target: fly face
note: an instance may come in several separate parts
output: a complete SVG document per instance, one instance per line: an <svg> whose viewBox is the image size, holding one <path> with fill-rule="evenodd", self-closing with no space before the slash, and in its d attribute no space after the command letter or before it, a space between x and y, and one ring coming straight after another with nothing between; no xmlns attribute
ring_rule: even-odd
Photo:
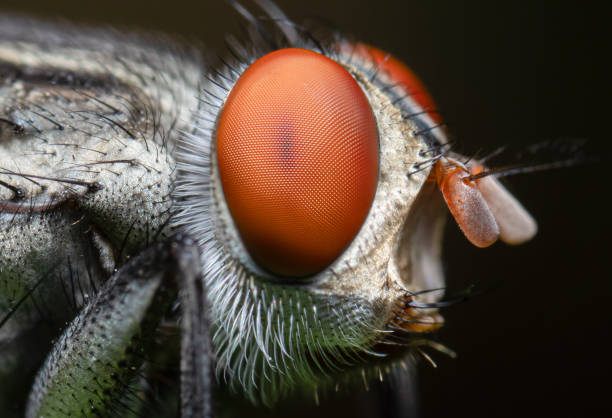
<svg viewBox="0 0 612 418"><path fill-rule="evenodd" d="M47 312L60 324L78 312L53 345L47 344L49 355L36 376L27 407L27 415L112 414L115 408L142 414L137 398L147 397L145 388L156 373L154 360L163 352L181 352L181 411L186 417L210 414L210 362L218 378L253 400L271 404L294 390L325 388L353 375L380 376L427 346L440 347L427 336L443 324L437 309L444 285L439 252L446 203L470 240L485 245L513 234L516 243L532 237L536 224L497 183L487 189L468 176L475 174L462 157L452 153L432 100L412 72L399 61L380 50L333 34L323 37L289 21L272 3L259 1L267 17L259 20L239 5L234 5L246 20L250 43L229 39L229 52L217 66L202 62L197 50L99 31L56 26L8 17L0 30L0 107L0 181L3 252L0 261L2 339L7 353L16 359L5 374L14 376L21 340L31 344ZM161 334L161 329L180 329L181 343ZM502 210L491 203L505 197Z"/></svg>
<svg viewBox="0 0 612 418"><path fill-rule="evenodd" d="M387 337L399 332L398 346L410 331L437 328L440 317L433 311L406 312L411 293L443 286L438 256L443 211L433 183L427 184L428 169L414 169L433 163L445 139L429 133L434 125L398 88L397 98L382 89L391 85L373 76L376 66L360 47L346 46L341 39L332 40L327 50L312 52L317 46L300 37L289 48L271 52L266 47L229 65L203 90L205 104L198 116L203 124L179 146L176 196L180 209L172 222L200 242L211 299L212 316L219 322L213 341L218 350L217 368L231 383L245 388L251 397L272 400L292 387L299 377L302 384L321 385L321 376L347 371L352 358L380 358L388 356ZM252 76L251 70L286 58L290 68L297 59L296 70L276 73L272 68ZM267 94L267 98L248 113L231 107L239 99ZM234 112L242 112L240 117L250 122L244 127L225 127ZM308 74L295 75L302 65L323 66ZM435 300L436 295L426 294L413 297L424 302ZM240 83L248 76L257 77L253 86ZM304 113L303 103L313 102L311 113ZM326 87L327 77L341 77ZM284 91L287 74L292 87ZM333 89L346 82L346 91ZM392 103L399 97L404 104ZM355 132L355 123L363 127ZM335 109L325 109L329 102Z"/></svg>

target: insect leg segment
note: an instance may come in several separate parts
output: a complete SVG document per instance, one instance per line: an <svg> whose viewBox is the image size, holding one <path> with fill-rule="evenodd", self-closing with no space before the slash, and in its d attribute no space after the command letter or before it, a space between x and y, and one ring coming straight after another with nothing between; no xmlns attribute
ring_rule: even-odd
<svg viewBox="0 0 612 418"><path fill-rule="evenodd" d="M534 219L497 179L492 176L487 176L474 179L473 176L483 171L484 167L476 162L464 164L452 157L442 157L435 163L433 174L451 213L457 222L461 230L471 243L478 247L486 247L492 244L499 238L509 244L520 244L532 238L537 231L537 225Z"/></svg>
<svg viewBox="0 0 612 418"><path fill-rule="evenodd" d="M199 251L194 243L187 237L173 244L173 251L180 250L176 256L179 274L180 295L182 306L181 333L181 417L191 417L206 418L212 415L212 407L211 390L212 386L211 365L213 356L210 341L210 321L207 303L207 294L201 272Z"/></svg>
<svg viewBox="0 0 612 418"><path fill-rule="evenodd" d="M27 407L26 417L85 416L106 416L117 415L119 409L124 413L137 415L141 413L144 386L140 375L147 370L142 367L154 346L154 334L162 319L170 313L181 286L188 282L192 288L197 288L201 278L196 272L197 251L187 238L175 238L153 245L131 260L105 283L96 296L72 322L56 343L35 381ZM193 400L203 399L210 395L192 392L210 388L207 360L194 361L192 357L183 361L188 365L199 364L204 368L182 380L194 383L194 389L189 391ZM187 319L181 326L194 328L184 331L187 335L185 339L201 341L199 346L206 345L206 337L198 334L203 327L206 332L207 324L193 324L193 318L205 318L205 306L200 302L194 315L191 309L187 309ZM202 413L183 414L183 416L207 416ZM201 301L205 292L202 288L197 297ZM197 378L203 379L203 383L193 381ZM190 411L197 411L196 407L190 406Z"/></svg>

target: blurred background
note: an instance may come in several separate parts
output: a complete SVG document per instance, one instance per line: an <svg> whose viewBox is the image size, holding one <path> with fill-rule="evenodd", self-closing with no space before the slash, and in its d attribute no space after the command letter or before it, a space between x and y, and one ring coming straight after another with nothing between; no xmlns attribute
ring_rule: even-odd
<svg viewBox="0 0 612 418"><path fill-rule="evenodd" d="M556 138L587 138L591 152L608 159L598 164L509 177L506 184L539 222L540 232L529 244L514 248L499 243L483 251L470 246L452 221L448 224L443 258L449 286L458 290L472 283L499 284L496 290L444 311L447 323L437 338L459 354L456 360L432 353L439 366L436 370L423 361L419 368L420 404L422 417L463 416L479 417L550 416L610 416L610 347L612 282L610 235L612 231L608 201L612 188L607 178L610 158L610 81L608 59L612 41L606 12L591 3L572 1L541 2L441 1L386 0L380 1L277 0L277 4L296 22L319 16L358 39L389 51L412 67L428 86L462 152L469 155L507 144L528 144ZM160 31L176 34L221 50L224 34L238 29L236 14L223 1L192 2L175 0L156 7L152 3L111 0L87 3L78 0L30 1L3 0L0 9L37 15L61 17L80 22ZM336 399L323 404L336 416L375 416L374 406L365 404L359 392L351 399ZM325 408L302 411L303 416L315 414L322 418ZM260 409L256 416L266 416L268 412Z"/></svg>

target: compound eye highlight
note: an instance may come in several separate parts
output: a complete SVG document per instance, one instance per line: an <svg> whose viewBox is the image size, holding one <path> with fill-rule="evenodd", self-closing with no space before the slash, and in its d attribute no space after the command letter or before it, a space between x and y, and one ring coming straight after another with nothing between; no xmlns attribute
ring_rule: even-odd
<svg viewBox="0 0 612 418"><path fill-rule="evenodd" d="M219 174L227 204L242 241L252 257L261 268L280 276L303 277L317 273L333 262L355 237L370 209L378 182L379 150L377 127L368 99L353 77L338 63L313 51L291 48L269 53L256 61L243 72L230 93L219 117L216 141Z"/></svg>

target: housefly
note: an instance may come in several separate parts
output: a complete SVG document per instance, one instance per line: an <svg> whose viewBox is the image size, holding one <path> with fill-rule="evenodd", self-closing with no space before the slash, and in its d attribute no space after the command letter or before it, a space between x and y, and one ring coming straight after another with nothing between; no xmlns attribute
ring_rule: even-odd
<svg viewBox="0 0 612 418"><path fill-rule="evenodd" d="M431 362L430 351L455 355L431 335L444 324L440 308L467 299L473 290L446 295L441 260L442 230L448 211L472 245L483 248L499 240L518 245L536 234L536 222L487 167L487 162L457 153L435 103L417 76L398 58L376 46L347 37L332 28L295 23L269 0L248 3L229 2L243 22L244 34L227 37L226 50L214 60L197 49L158 35L133 34L40 21L13 15L0 16L0 350L0 412L29 416L210 416L232 410L230 404L217 401L231 395L269 406L304 392L314 398L357 380L364 382L410 374L418 358Z"/></svg>

